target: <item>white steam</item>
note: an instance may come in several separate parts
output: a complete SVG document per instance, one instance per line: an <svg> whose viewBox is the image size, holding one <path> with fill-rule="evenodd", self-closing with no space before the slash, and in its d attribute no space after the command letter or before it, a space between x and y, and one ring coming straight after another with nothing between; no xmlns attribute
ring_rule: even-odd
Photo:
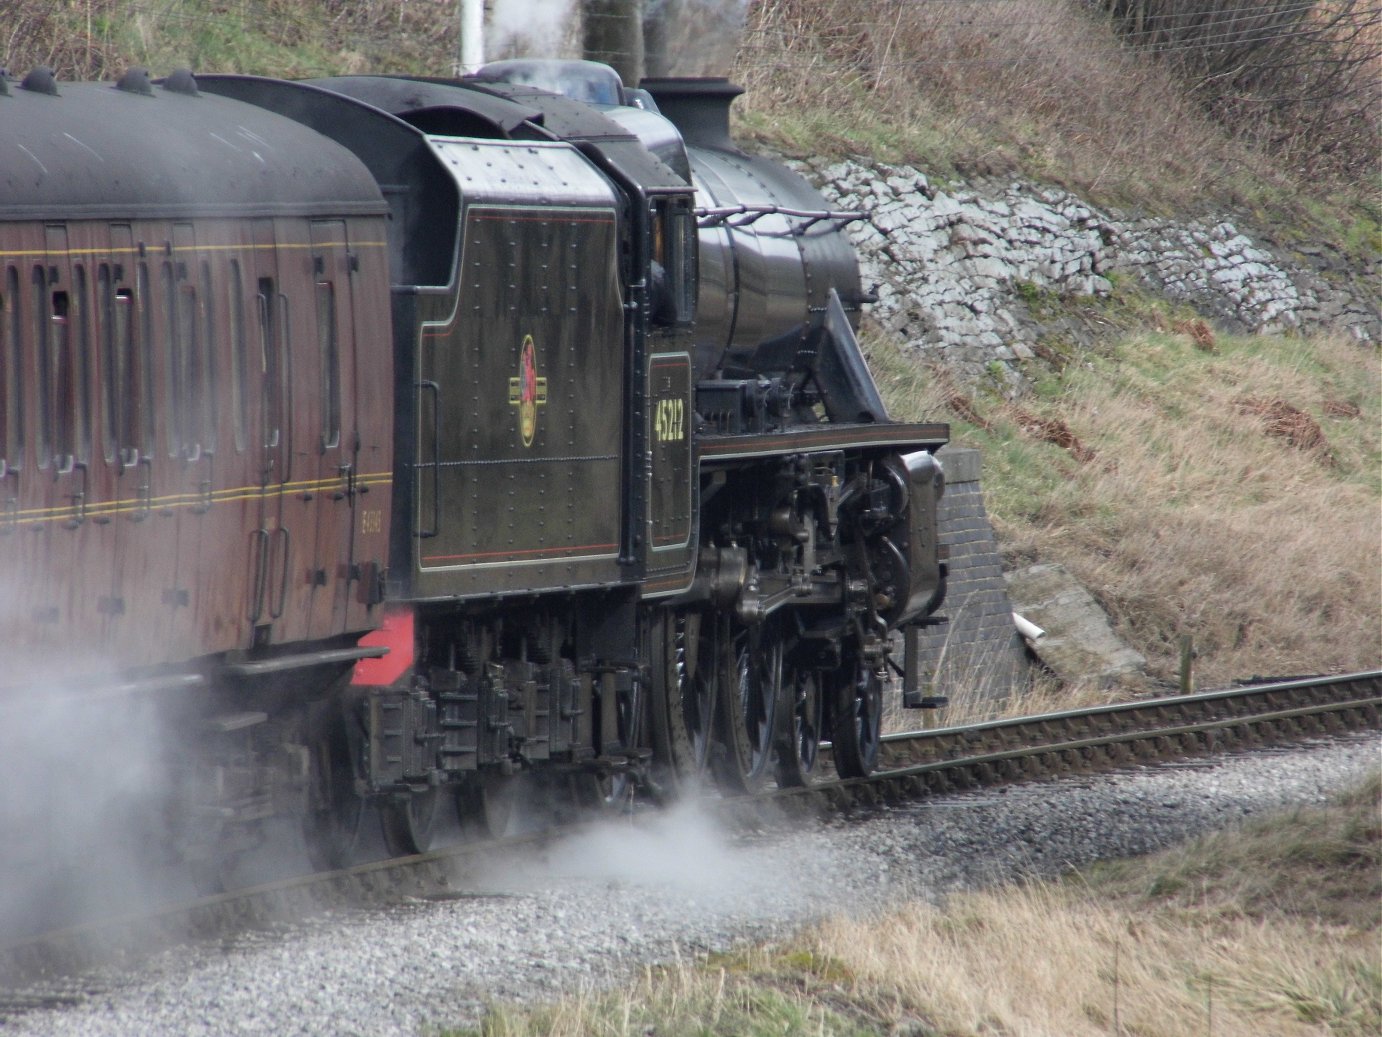
<svg viewBox="0 0 1382 1037"><path fill-rule="evenodd" d="M664 40L666 68L649 67L649 75L728 75L743 33L748 5L748 0L643 0L644 30ZM581 32L579 8L574 0L494 0L487 17L484 60L489 61L512 57L575 58L581 57Z"/></svg>
<svg viewBox="0 0 1382 1037"><path fill-rule="evenodd" d="M548 58L580 56L571 49L580 45L574 30L574 0L495 0L490 12L485 44L485 61L514 56Z"/></svg>
<svg viewBox="0 0 1382 1037"><path fill-rule="evenodd" d="M722 832L694 802L672 808L635 826L626 821L612 821L564 842L548 865L555 876L641 886L671 887L689 895L707 896L724 887L739 869L738 858Z"/></svg>
<svg viewBox="0 0 1382 1037"><path fill-rule="evenodd" d="M167 799L171 782L166 770L166 725L154 700L101 694L96 689L105 682L91 659L74 660L70 648L59 675L51 663L45 671L32 664L6 668L0 699L0 943L97 915L113 915L132 910L167 882L153 872L166 865L150 848L166 845ZM13 662L15 653L0 651Z"/></svg>

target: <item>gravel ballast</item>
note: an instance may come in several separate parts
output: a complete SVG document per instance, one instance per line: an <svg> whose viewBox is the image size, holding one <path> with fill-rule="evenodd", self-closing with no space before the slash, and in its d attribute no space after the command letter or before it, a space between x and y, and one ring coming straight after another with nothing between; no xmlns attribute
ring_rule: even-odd
<svg viewBox="0 0 1382 1037"><path fill-rule="evenodd" d="M1379 765L1379 742L1372 735L1334 744L1224 758L1209 765L1173 766L940 797L858 819L796 826L750 838L726 836L690 807L634 825L617 822L494 876L452 898L335 915L210 946L169 951L129 975L107 974L82 980L71 1004L0 1017L5 1037L80 1035L415 1035L440 1026L475 1024L488 1002L545 999L624 975L635 966L783 936L809 921L842 911L863 912L920 896L934 901L954 889L1027 875L1046 875L1095 860L1138 854L1283 808L1320 804Z"/></svg>

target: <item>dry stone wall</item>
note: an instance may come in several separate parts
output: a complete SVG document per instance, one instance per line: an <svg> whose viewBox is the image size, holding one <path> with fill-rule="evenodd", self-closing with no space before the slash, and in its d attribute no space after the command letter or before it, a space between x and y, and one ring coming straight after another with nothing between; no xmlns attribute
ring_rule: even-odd
<svg viewBox="0 0 1382 1037"><path fill-rule="evenodd" d="M1327 248L1287 250L1245 230L1230 219L1173 220L1132 217L1101 211L1061 189L1011 181L940 187L916 168L823 161L796 164L838 208L868 213L848 228L862 258L864 286L876 285L879 299L870 314L925 361L939 363L966 382L993 376L1021 389L1021 361L1030 358L1047 330L1028 305L1034 292L1062 297L1108 295L1113 277L1130 277L1175 300L1187 302L1224 330L1268 333L1331 330L1371 343L1382 341L1376 263L1359 267Z"/></svg>
<svg viewBox="0 0 1382 1037"><path fill-rule="evenodd" d="M939 454L947 479L939 514L939 535L949 554L946 599L940 612L946 622L924 628L919 642L924 661L920 671L929 678L927 693L948 696L953 702L1003 699L1025 689L1031 673L1027 650L1015 628L999 548L985 510L980 484L981 461L978 449L946 447Z"/></svg>

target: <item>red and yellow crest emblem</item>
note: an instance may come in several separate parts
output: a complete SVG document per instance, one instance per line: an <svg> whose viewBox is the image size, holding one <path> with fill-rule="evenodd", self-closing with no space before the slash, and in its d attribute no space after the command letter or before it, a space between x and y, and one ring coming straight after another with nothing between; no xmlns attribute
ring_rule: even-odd
<svg viewBox="0 0 1382 1037"><path fill-rule="evenodd" d="M531 447L536 434L538 407L547 404L547 378L538 376L534 341L531 335L525 335L520 352L518 371L518 376L509 378L509 404L518 408L520 436L525 447Z"/></svg>

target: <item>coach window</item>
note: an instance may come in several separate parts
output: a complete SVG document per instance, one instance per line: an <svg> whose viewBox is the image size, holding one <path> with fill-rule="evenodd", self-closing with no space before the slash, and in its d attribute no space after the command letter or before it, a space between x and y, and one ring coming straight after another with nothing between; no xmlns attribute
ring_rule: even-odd
<svg viewBox="0 0 1382 1037"><path fill-rule="evenodd" d="M150 438L143 426L148 409L147 362L141 355L135 332L135 298L130 289L120 288L115 291L114 314L114 335L117 360L110 391L119 398L117 436L120 464L125 467L133 466L150 453Z"/></svg>
<svg viewBox="0 0 1382 1037"><path fill-rule="evenodd" d="M197 318L197 293L194 284L187 283L180 286L177 293L178 325L173 347L180 353L179 372L181 377L174 387L181 397L180 404L183 422L181 440L184 456L196 458L207 444L205 415L208 407L205 389L207 380L207 373Z"/></svg>
<svg viewBox="0 0 1382 1037"><path fill-rule="evenodd" d="M38 467L48 468L52 439L51 415L52 367L51 333L50 326L56 319L56 315L50 313L45 269L40 266L33 269L33 308L38 420L36 451Z"/></svg>
<svg viewBox="0 0 1382 1037"><path fill-rule="evenodd" d="M88 461L91 451L90 435L91 431L91 316L89 310L88 274L85 265L79 263L73 267L74 289L72 302L73 338L68 359L71 402L68 418L71 436L71 449L66 451L83 464Z"/></svg>
<svg viewBox="0 0 1382 1037"><path fill-rule="evenodd" d="M237 259L231 259L229 266L229 310L231 357L231 376L230 385L235 447L238 452L243 452L246 446L247 406L246 385L246 353L243 286L240 264Z"/></svg>
<svg viewBox="0 0 1382 1037"><path fill-rule="evenodd" d="M192 284L183 284L177 289L178 327L174 339L174 348L180 352L179 371L181 376L174 390L179 394L183 423L180 439L184 456L197 457L204 441L202 435L203 428L202 415L205 403L202 386L205 376L198 331L196 290Z"/></svg>
<svg viewBox="0 0 1382 1037"><path fill-rule="evenodd" d="M13 404L10 372L11 356L18 346L18 342L11 338L9 308L15 305L13 293L8 282L0 290L0 478L7 472L12 440L12 416Z"/></svg>
<svg viewBox="0 0 1382 1037"><path fill-rule="evenodd" d="M164 262L161 268L160 288L163 295L165 340L161 343L164 375L161 395L165 411L166 445L169 456L177 456L180 451L183 426L183 401L181 389L183 382L183 353L180 332L177 289L172 263Z"/></svg>
<svg viewBox="0 0 1382 1037"><path fill-rule="evenodd" d="M216 330L212 270L209 262L203 261L201 267L201 301L203 325L200 347L201 351L200 360L202 372L201 390L202 428L201 442L204 450L213 454L216 448L219 416L217 382Z"/></svg>
<svg viewBox="0 0 1382 1037"><path fill-rule="evenodd" d="M70 470L76 452L75 445L74 415L76 400L76 388L74 382L75 364L73 358L72 329L73 318L70 295L65 291L54 291L51 296L52 359L54 375L53 388L54 392L52 448L59 470Z"/></svg>
<svg viewBox="0 0 1382 1037"><path fill-rule="evenodd" d="M9 308L13 306L15 301L8 281L0 290L0 478L6 472L10 456L12 413L10 366L12 352L17 349L17 343L11 339Z"/></svg>
<svg viewBox="0 0 1382 1037"><path fill-rule="evenodd" d="M8 309L4 317L8 332L9 350L0 360L3 370L0 374L4 380L4 418L0 430L0 436L4 437L4 459L11 470L22 466L24 441L24 405L22 356L24 351L23 319L21 309L20 274L16 267L10 265L6 272L4 295Z"/></svg>
<svg viewBox="0 0 1382 1037"><path fill-rule="evenodd" d="M151 296L151 280L148 263L140 262L137 273L137 302L139 311L138 332L129 355L132 361L126 369L127 376L131 378L127 399L131 401L130 416L130 437L127 441L127 446L134 448L134 455L128 462L132 464L142 456L151 459L154 447L154 416L153 412L154 302Z"/></svg>
<svg viewBox="0 0 1382 1037"><path fill-rule="evenodd" d="M322 404L322 428L321 445L323 450L334 449L340 445L340 383L339 358L334 291L334 284L329 281L318 281L316 285L317 321L320 351Z"/></svg>
<svg viewBox="0 0 1382 1037"><path fill-rule="evenodd" d="M281 396L280 371L281 353L278 338L278 326L277 299L272 278L260 278L258 284L258 312L260 328L263 411L262 445L270 449L278 447L280 438Z"/></svg>
<svg viewBox="0 0 1382 1037"><path fill-rule="evenodd" d="M114 464L117 455L121 425L120 415L122 399L120 388L123 382L120 371L120 357L116 347L116 312L115 293L110 264L101 263L97 271L97 335L99 342L101 381L104 391L101 401L104 419L101 426L102 453L107 464Z"/></svg>

